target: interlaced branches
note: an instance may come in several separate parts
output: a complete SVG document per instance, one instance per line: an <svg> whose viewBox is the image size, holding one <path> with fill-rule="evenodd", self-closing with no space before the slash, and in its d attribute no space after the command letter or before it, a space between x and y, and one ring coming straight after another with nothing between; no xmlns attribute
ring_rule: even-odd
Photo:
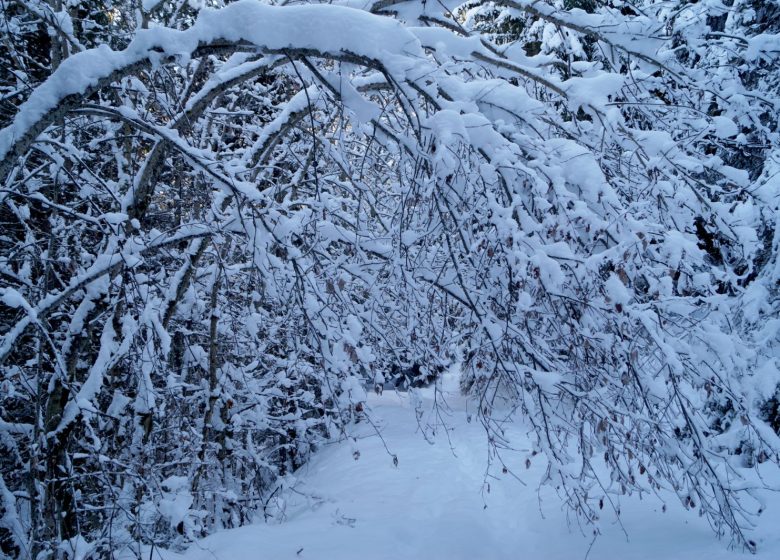
<svg viewBox="0 0 780 560"><path fill-rule="evenodd" d="M760 141L774 147L774 126L763 113L777 91L764 86L729 97L708 85L701 60L691 62L674 43L675 17L652 3L631 15L612 8L568 11L553 3L504 2L449 11L416 2L381 2L368 12L334 5L273 6L242 0L221 9L179 13L163 1L120 25L131 38L115 51L74 38L46 80L31 89L1 132L0 351L5 398L2 410L1 543L5 552L32 557L80 537L91 542L96 554L137 543L171 544L251 520L275 485L301 465L320 441L343 434L362 406L363 383L398 364L420 363L430 371L462 355L464 391L473 396L492 443L501 448L502 402L526 420L549 466L547 478L582 519L595 523L605 502L619 512L619 495L633 492L673 495L749 548L751 471L778 460L779 441L760 411L770 395L755 383L756 367L771 368L773 345L758 346L754 326L771 305L769 264L776 253L760 232L774 218L768 170L742 170L730 150L745 122L761 122ZM493 43L488 28L494 13L517 20L515 44ZM736 74L729 69L717 77L737 88ZM739 307L747 296L756 313Z"/></svg>

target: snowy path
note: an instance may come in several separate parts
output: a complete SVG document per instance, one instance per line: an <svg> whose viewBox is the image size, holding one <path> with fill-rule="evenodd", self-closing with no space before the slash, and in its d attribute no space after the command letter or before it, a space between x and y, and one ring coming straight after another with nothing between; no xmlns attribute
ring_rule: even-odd
<svg viewBox="0 0 780 560"><path fill-rule="evenodd" d="M574 521L570 526L554 492L546 488L538 492L536 482L541 474L541 461L525 470L525 452L517 456L518 473L528 486L506 475L491 480L491 493L482 493L487 454L483 429L478 423L467 423L462 399L454 394L447 399L452 409L447 420L450 444L440 425L430 445L421 434L407 396L390 392L368 399L373 419L381 424L382 435L389 449L398 457L398 467L368 425L357 431L358 441L327 446L297 476L296 492L285 493L286 523L257 525L222 532L196 543L184 555L165 554L167 560L281 560L484 559L489 560L546 559L576 560L584 558L593 539L587 527L583 535ZM655 499L624 499L621 504L625 535L618 524L605 521L588 557L597 560L663 559L706 560L761 558L780 559L780 500L775 497L754 536L761 546L758 556L726 549L726 543L717 541L704 520L671 503L665 514ZM424 396L421 407L430 411L431 401ZM516 439L522 442L522 432L518 429Z"/></svg>

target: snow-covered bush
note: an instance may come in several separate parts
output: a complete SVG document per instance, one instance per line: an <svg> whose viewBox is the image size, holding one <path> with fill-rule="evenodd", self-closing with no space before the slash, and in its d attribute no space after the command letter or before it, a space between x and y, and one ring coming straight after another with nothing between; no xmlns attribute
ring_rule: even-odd
<svg viewBox="0 0 780 560"><path fill-rule="evenodd" d="M754 3L518 1L448 3L402 1L267 4L252 0L201 7L154 0L141 2L9 3L2 16L6 35L0 82L6 115L0 137L0 359L3 399L0 410L0 542L6 554L30 557L55 552L63 539L84 538L97 552L143 543L171 546L222 527L246 523L261 512L274 484L303 463L317 444L346 430L364 397L362 383L411 360L430 369L464 356L462 388L474 397L491 442L500 450L502 418L493 407L506 402L531 423L554 485L572 508L590 522L614 494L670 489L739 544L754 548L745 531L754 512L747 469L777 462L777 217L777 29Z"/></svg>

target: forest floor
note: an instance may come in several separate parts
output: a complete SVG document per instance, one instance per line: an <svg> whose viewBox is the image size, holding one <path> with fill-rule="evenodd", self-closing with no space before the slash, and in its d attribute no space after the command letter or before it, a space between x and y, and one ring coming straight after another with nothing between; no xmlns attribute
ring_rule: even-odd
<svg viewBox="0 0 780 560"><path fill-rule="evenodd" d="M445 378L439 394L430 389L420 390L415 397L393 391L370 396L367 405L371 421L359 422L350 440L328 445L291 479L273 504L274 521L225 531L199 541L182 554L160 552L165 560L351 560L414 559L437 560L556 560L648 560L652 559L707 560L760 558L777 560L780 556L780 495L767 493L767 509L750 535L759 545L758 555L728 548L729 540L717 540L705 519L685 509L670 495L664 513L660 499L652 495L620 497L620 523L608 506L604 507L599 536L594 540L592 527L580 527L562 506L553 488L538 486L546 466L539 455L526 467L528 440L524 427L513 423L506 433L515 450L502 455L509 472L504 473L500 462L488 469L488 450L483 426L477 421L468 422L468 404L456 393L453 378Z"/></svg>

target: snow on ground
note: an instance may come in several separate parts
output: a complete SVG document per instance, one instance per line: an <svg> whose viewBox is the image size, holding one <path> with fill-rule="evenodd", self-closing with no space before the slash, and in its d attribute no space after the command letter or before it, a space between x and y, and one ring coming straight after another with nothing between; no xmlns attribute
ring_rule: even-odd
<svg viewBox="0 0 780 560"><path fill-rule="evenodd" d="M422 390L416 403L407 395L390 391L368 398L372 421L381 429L381 440L368 422L360 424L354 432L356 440L328 445L297 473L294 488L283 493L279 504L287 520L224 531L195 543L184 554L159 553L165 560L281 560L484 559L488 560L559 559L633 560L652 559L707 560L760 558L777 560L780 556L780 497L771 497L770 506L752 537L760 544L758 556L727 549L727 542L716 540L705 520L670 502L666 514L654 498L624 498L621 503L623 528L605 515L601 525L601 535L594 542L591 529L567 522L567 515L553 489L537 487L543 468L541 459L526 470L522 442L515 457L509 457L526 486L497 469L497 478L490 478L490 493L483 491L488 452L483 427L477 422L466 422L466 402L452 390L453 379L445 379L444 395L450 411L444 417L448 431L432 412L433 390ZM510 436L516 442L528 441L519 425ZM419 424L414 409L424 412ZM426 426L427 441L420 426ZM399 459L396 468L391 453Z"/></svg>

